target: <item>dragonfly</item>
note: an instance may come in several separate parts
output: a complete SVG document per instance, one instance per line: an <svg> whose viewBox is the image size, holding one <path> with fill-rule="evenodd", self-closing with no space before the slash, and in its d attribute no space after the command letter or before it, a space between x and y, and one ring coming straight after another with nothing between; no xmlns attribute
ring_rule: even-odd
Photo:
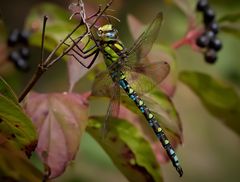
<svg viewBox="0 0 240 182"><path fill-rule="evenodd" d="M96 76L92 89L92 95L98 96L102 96L107 93L110 95L110 100L104 123L105 127L112 116L117 116L119 109L121 90L125 92L129 98L133 101L139 110L143 115L166 151L169 158L181 177L183 175L183 171L177 156L171 144L153 113L144 102L141 96L148 92L167 77L171 68L168 63L164 61L160 61L153 63L145 63L143 58L147 56L151 49L160 29L162 23L163 17L162 13L158 13L157 15L148 27L139 37L129 49L125 47L119 37L117 29L109 22L104 25L97 28L96 36L92 34L91 38L96 44L85 51L76 44L77 49L72 49L77 55L83 58L93 57L92 61L87 65L83 64L73 53L72 55L80 64L89 69L98 56L100 51L103 55L105 64L108 70L101 72ZM150 83L140 87L138 83L140 78L147 77L151 78L154 81L153 84Z"/></svg>

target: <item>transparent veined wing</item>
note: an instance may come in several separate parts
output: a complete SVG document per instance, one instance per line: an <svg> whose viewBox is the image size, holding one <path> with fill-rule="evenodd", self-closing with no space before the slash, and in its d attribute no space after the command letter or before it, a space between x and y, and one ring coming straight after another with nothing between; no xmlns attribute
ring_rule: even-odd
<svg viewBox="0 0 240 182"><path fill-rule="evenodd" d="M107 110L105 117L104 122L102 126L101 131L104 137L108 132L109 130L109 122L111 117L118 117L120 105L120 87L118 84L118 82L113 82L110 76L109 75L109 70L101 72L98 74L97 74L92 87L92 95L95 96L107 96L110 98Z"/></svg>
<svg viewBox="0 0 240 182"><path fill-rule="evenodd" d="M113 90L114 92L110 99L106 115L105 114L104 122L101 129L103 136L106 136L107 132L108 134L109 128L109 123L111 118L114 117L118 117L119 113L120 105L120 89L119 85L115 82L113 84L114 89L113 87Z"/></svg>
<svg viewBox="0 0 240 182"><path fill-rule="evenodd" d="M114 92L112 87L113 83L113 82L109 75L109 71L107 70L105 71L103 71L99 73L95 76L95 79L92 86L92 95L95 96L106 96L110 97L112 96Z"/></svg>
<svg viewBox="0 0 240 182"><path fill-rule="evenodd" d="M153 44L157 38L162 23L163 17L162 13L160 11L148 27L139 37L129 49L128 48L127 54L129 58L129 64L133 64L132 60L133 61L135 60L136 62L141 60L141 58L144 58L150 51L153 45Z"/></svg>
<svg viewBox="0 0 240 182"><path fill-rule="evenodd" d="M126 79L128 82L139 95L143 95L149 92L150 91L165 79L168 75L170 71L170 67L168 63L163 61L153 63L145 64L138 64L133 67L127 67L125 66L122 70L125 74L126 75Z"/></svg>

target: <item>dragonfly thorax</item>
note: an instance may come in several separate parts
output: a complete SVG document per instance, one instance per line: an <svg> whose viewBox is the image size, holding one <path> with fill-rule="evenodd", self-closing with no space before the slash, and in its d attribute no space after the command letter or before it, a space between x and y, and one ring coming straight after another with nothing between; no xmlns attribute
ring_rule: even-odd
<svg viewBox="0 0 240 182"><path fill-rule="evenodd" d="M125 59L123 59L125 56L125 51L124 47L122 43L119 39L118 35L118 31L110 24L106 24L106 25L99 27L97 32L99 39L99 45L101 46L100 50L101 50L105 58L105 62L107 66L108 67L112 65L113 63L116 64L120 64L121 61Z"/></svg>
<svg viewBox="0 0 240 182"><path fill-rule="evenodd" d="M98 28L98 32L97 33L100 39L106 42L110 41L114 41L118 39L118 32L117 30L113 28L112 24L107 24Z"/></svg>

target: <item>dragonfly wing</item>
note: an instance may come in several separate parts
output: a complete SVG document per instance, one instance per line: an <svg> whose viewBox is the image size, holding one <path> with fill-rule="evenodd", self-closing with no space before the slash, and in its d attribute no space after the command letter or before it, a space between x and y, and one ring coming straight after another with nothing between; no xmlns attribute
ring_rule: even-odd
<svg viewBox="0 0 240 182"><path fill-rule="evenodd" d="M160 61L160 62L151 63L147 64L139 64L133 68L134 71L145 75L152 79L156 84L158 84L162 82L168 75L170 71L170 67L168 63L164 61Z"/></svg>
<svg viewBox="0 0 240 182"><path fill-rule="evenodd" d="M106 96L111 97L111 95L115 92L112 89L113 82L109 75L109 73L108 71L105 71L101 72L97 74L93 83L92 90L92 95L95 96Z"/></svg>
<svg viewBox="0 0 240 182"><path fill-rule="evenodd" d="M97 96L108 96L110 99L106 115L105 116L104 122L101 129L103 136L107 136L106 135L109 129L109 122L111 117L117 117L119 112L120 100L120 88L117 82L113 82L110 76L108 71L104 71L96 75L95 81L94 81L92 89L92 95Z"/></svg>
<svg viewBox="0 0 240 182"><path fill-rule="evenodd" d="M115 82L112 86L115 88L112 88L114 92L114 93L111 97L109 103L106 115L105 114L104 122L101 129L103 136L106 136L108 132L110 127L108 126L110 126L109 122L110 124L110 119L113 117L118 117L120 105L120 89L119 85Z"/></svg>
<svg viewBox="0 0 240 182"><path fill-rule="evenodd" d="M133 47L129 48L128 55L135 54L136 59L135 59L136 61L139 60L147 55L151 49L153 45L153 44L157 38L157 34L158 35L162 22L163 18L163 16L161 12L157 14L157 15L150 25L148 27L139 37L132 46Z"/></svg>
<svg viewBox="0 0 240 182"><path fill-rule="evenodd" d="M163 61L161 62L159 62L147 64L139 64L136 66L132 68L128 67L125 67L125 70L126 78L130 85L135 89L138 94L143 95L146 93L147 93L153 89L154 87L160 83L166 78L170 71L170 67L168 63Z"/></svg>

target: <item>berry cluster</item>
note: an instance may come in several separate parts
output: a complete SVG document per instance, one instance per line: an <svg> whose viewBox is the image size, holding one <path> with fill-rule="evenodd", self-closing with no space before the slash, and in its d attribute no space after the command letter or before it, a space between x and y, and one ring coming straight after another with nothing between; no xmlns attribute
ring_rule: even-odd
<svg viewBox="0 0 240 182"><path fill-rule="evenodd" d="M196 40L197 47L198 46L202 48L206 48L204 52L204 55L206 62L211 63L215 63L215 62L217 59L217 53L222 47L222 43L216 36L219 30L218 24L216 23L215 18L215 13L208 3L208 0L199 0L197 4L197 11L202 12L203 14L203 20L205 27L205 32L199 36Z"/></svg>
<svg viewBox="0 0 240 182"><path fill-rule="evenodd" d="M30 51L29 52L28 44L29 32L24 30L20 32L18 29L14 29L9 35L8 40L8 46L12 49L9 55L9 60L11 60L18 69L22 71L27 71L29 68L27 61L28 60Z"/></svg>

